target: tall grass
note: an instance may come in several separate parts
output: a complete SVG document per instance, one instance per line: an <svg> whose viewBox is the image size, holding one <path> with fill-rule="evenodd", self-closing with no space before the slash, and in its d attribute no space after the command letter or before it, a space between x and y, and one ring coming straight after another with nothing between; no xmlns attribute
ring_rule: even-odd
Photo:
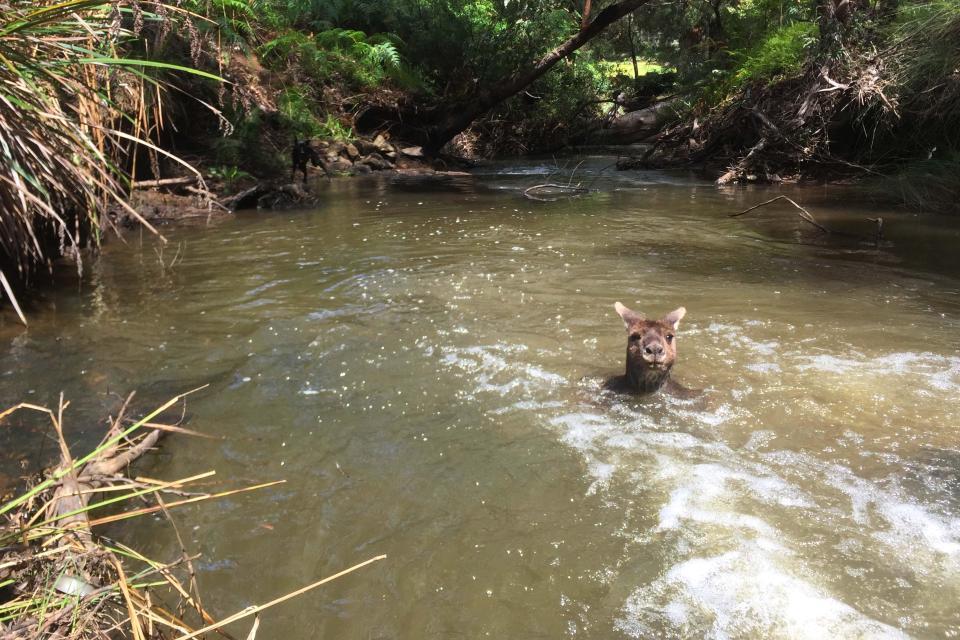
<svg viewBox="0 0 960 640"><path fill-rule="evenodd" d="M934 146L956 152L960 151L960 44L960 0L933 0L925 2L903 4L887 29L890 45L882 55L892 80L891 97L901 108L898 113L913 129L911 138L928 152Z"/></svg>
<svg viewBox="0 0 960 640"><path fill-rule="evenodd" d="M0 4L0 273L9 297L14 294L7 283L24 283L35 269L64 254L73 257L79 266L80 250L87 242L98 243L102 232L112 226L103 213L111 204L124 209L152 230L149 224L127 205L127 172L132 165L136 146L145 146L154 153L164 153L147 139L163 116L154 97L164 84L154 75L162 70L194 71L169 64L123 57L124 47L152 25L168 23L184 14L174 5L134 0L17 0Z"/></svg>

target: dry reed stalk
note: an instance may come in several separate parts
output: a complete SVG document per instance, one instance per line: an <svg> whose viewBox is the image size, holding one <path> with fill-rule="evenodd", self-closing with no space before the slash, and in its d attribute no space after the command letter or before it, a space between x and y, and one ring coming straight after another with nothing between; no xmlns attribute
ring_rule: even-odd
<svg viewBox="0 0 960 640"><path fill-rule="evenodd" d="M137 433L137 429L149 429L153 419L187 395L178 396L128 427L126 416L132 397L128 395L99 447L79 459L72 455L64 437L64 413L70 404L61 398L56 411L25 402L0 412L0 421L19 410L43 412L50 419L60 447L61 463L46 481L0 507L10 524L0 526L0 550L18 555L0 561L0 587L16 587L14 599L0 603L0 640L24 640L36 638L69 638L79 640L110 637L118 632L138 640L175 637L184 640L212 631L233 640L221 627L275 606L386 557L377 556L266 603L245 609L217 622L202 606L196 584L195 557L189 554L170 514L172 508L279 485L283 480L168 502L161 496L215 475L214 470L171 481L126 478L117 474L154 445L161 432ZM180 548L179 558L167 563L153 561L126 545L110 543L92 534L92 527L162 511L174 528ZM155 496L157 505L94 518L91 512L148 495ZM178 613L169 612L149 589L164 585L178 601ZM184 618L184 603L201 618L203 627L195 630ZM188 567L189 586L176 576L173 569L181 565ZM91 503L91 496L98 493L121 494ZM259 628L258 616L246 638L254 640ZM142 565L142 569L131 571L124 561ZM155 575L160 581L145 582Z"/></svg>

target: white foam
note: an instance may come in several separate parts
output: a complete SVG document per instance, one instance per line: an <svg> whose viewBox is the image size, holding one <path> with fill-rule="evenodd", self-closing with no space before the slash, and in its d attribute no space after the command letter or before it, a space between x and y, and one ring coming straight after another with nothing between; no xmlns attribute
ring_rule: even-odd
<svg viewBox="0 0 960 640"><path fill-rule="evenodd" d="M740 548L719 555L691 558L674 565L665 575L648 585L636 589L628 599L616 624L619 630L634 638L663 637L747 638L751 637L805 639L836 638L907 638L902 631L869 617L831 596L821 588L795 574L783 565L782 554L755 544L743 544Z"/></svg>
<svg viewBox="0 0 960 640"><path fill-rule="evenodd" d="M877 533L876 537L894 547L898 547L905 554L918 545L930 551L943 555L944 569L960 571L960 519L956 518L949 519L935 515L922 506L908 502L882 501L877 504L879 511L890 526L890 531Z"/></svg>
<svg viewBox="0 0 960 640"><path fill-rule="evenodd" d="M444 347L441 362L445 365L457 368L471 375L474 381L474 393L483 393L505 395L515 391L522 391L528 394L536 390L558 386L568 383L563 376L550 372L539 366L526 363L517 356L527 350L527 346L499 344L461 348Z"/></svg>
<svg viewBox="0 0 960 640"><path fill-rule="evenodd" d="M790 354L798 362L795 367L801 371L818 371L839 374L848 374L855 373L859 376L881 376L888 380L891 375L902 376L914 376L923 382L917 387L920 391L926 383L938 391L960 391L960 357L943 355L927 352L892 352L874 357L868 357L858 354L842 357L830 354Z"/></svg>
<svg viewBox="0 0 960 640"><path fill-rule="evenodd" d="M868 533L871 553L888 564L898 565L904 570L960 576L960 517L939 513L930 506L921 504L903 492L895 482L880 483L861 478L845 467L821 461L805 454L778 452L765 456L769 461L794 470L802 470L804 475L817 477L824 487L836 490L848 500L845 509L843 503L832 509L831 518L836 529L843 527L854 533ZM826 513L826 503L819 508Z"/></svg>

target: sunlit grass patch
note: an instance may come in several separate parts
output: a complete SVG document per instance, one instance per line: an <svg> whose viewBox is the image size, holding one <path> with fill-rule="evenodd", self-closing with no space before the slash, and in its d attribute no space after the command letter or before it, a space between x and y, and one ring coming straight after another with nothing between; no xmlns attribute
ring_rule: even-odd
<svg viewBox="0 0 960 640"><path fill-rule="evenodd" d="M633 77L634 71L633 60L627 59L619 61L600 61L598 65L606 78L613 78L619 76ZM667 66L663 65L651 60L641 59L637 59L637 73L638 77L646 75L650 73L659 73L672 70Z"/></svg>

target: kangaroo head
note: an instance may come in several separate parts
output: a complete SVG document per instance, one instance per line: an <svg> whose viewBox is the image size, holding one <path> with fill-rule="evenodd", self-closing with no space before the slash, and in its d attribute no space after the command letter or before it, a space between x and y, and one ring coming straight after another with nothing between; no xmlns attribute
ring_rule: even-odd
<svg viewBox="0 0 960 640"><path fill-rule="evenodd" d="M676 334L680 321L686 313L685 307L680 307L658 320L648 320L643 315L629 309L617 301L614 307L624 322L628 337L626 363L626 375L631 384L642 391L656 391L668 380L670 370L676 359Z"/></svg>

